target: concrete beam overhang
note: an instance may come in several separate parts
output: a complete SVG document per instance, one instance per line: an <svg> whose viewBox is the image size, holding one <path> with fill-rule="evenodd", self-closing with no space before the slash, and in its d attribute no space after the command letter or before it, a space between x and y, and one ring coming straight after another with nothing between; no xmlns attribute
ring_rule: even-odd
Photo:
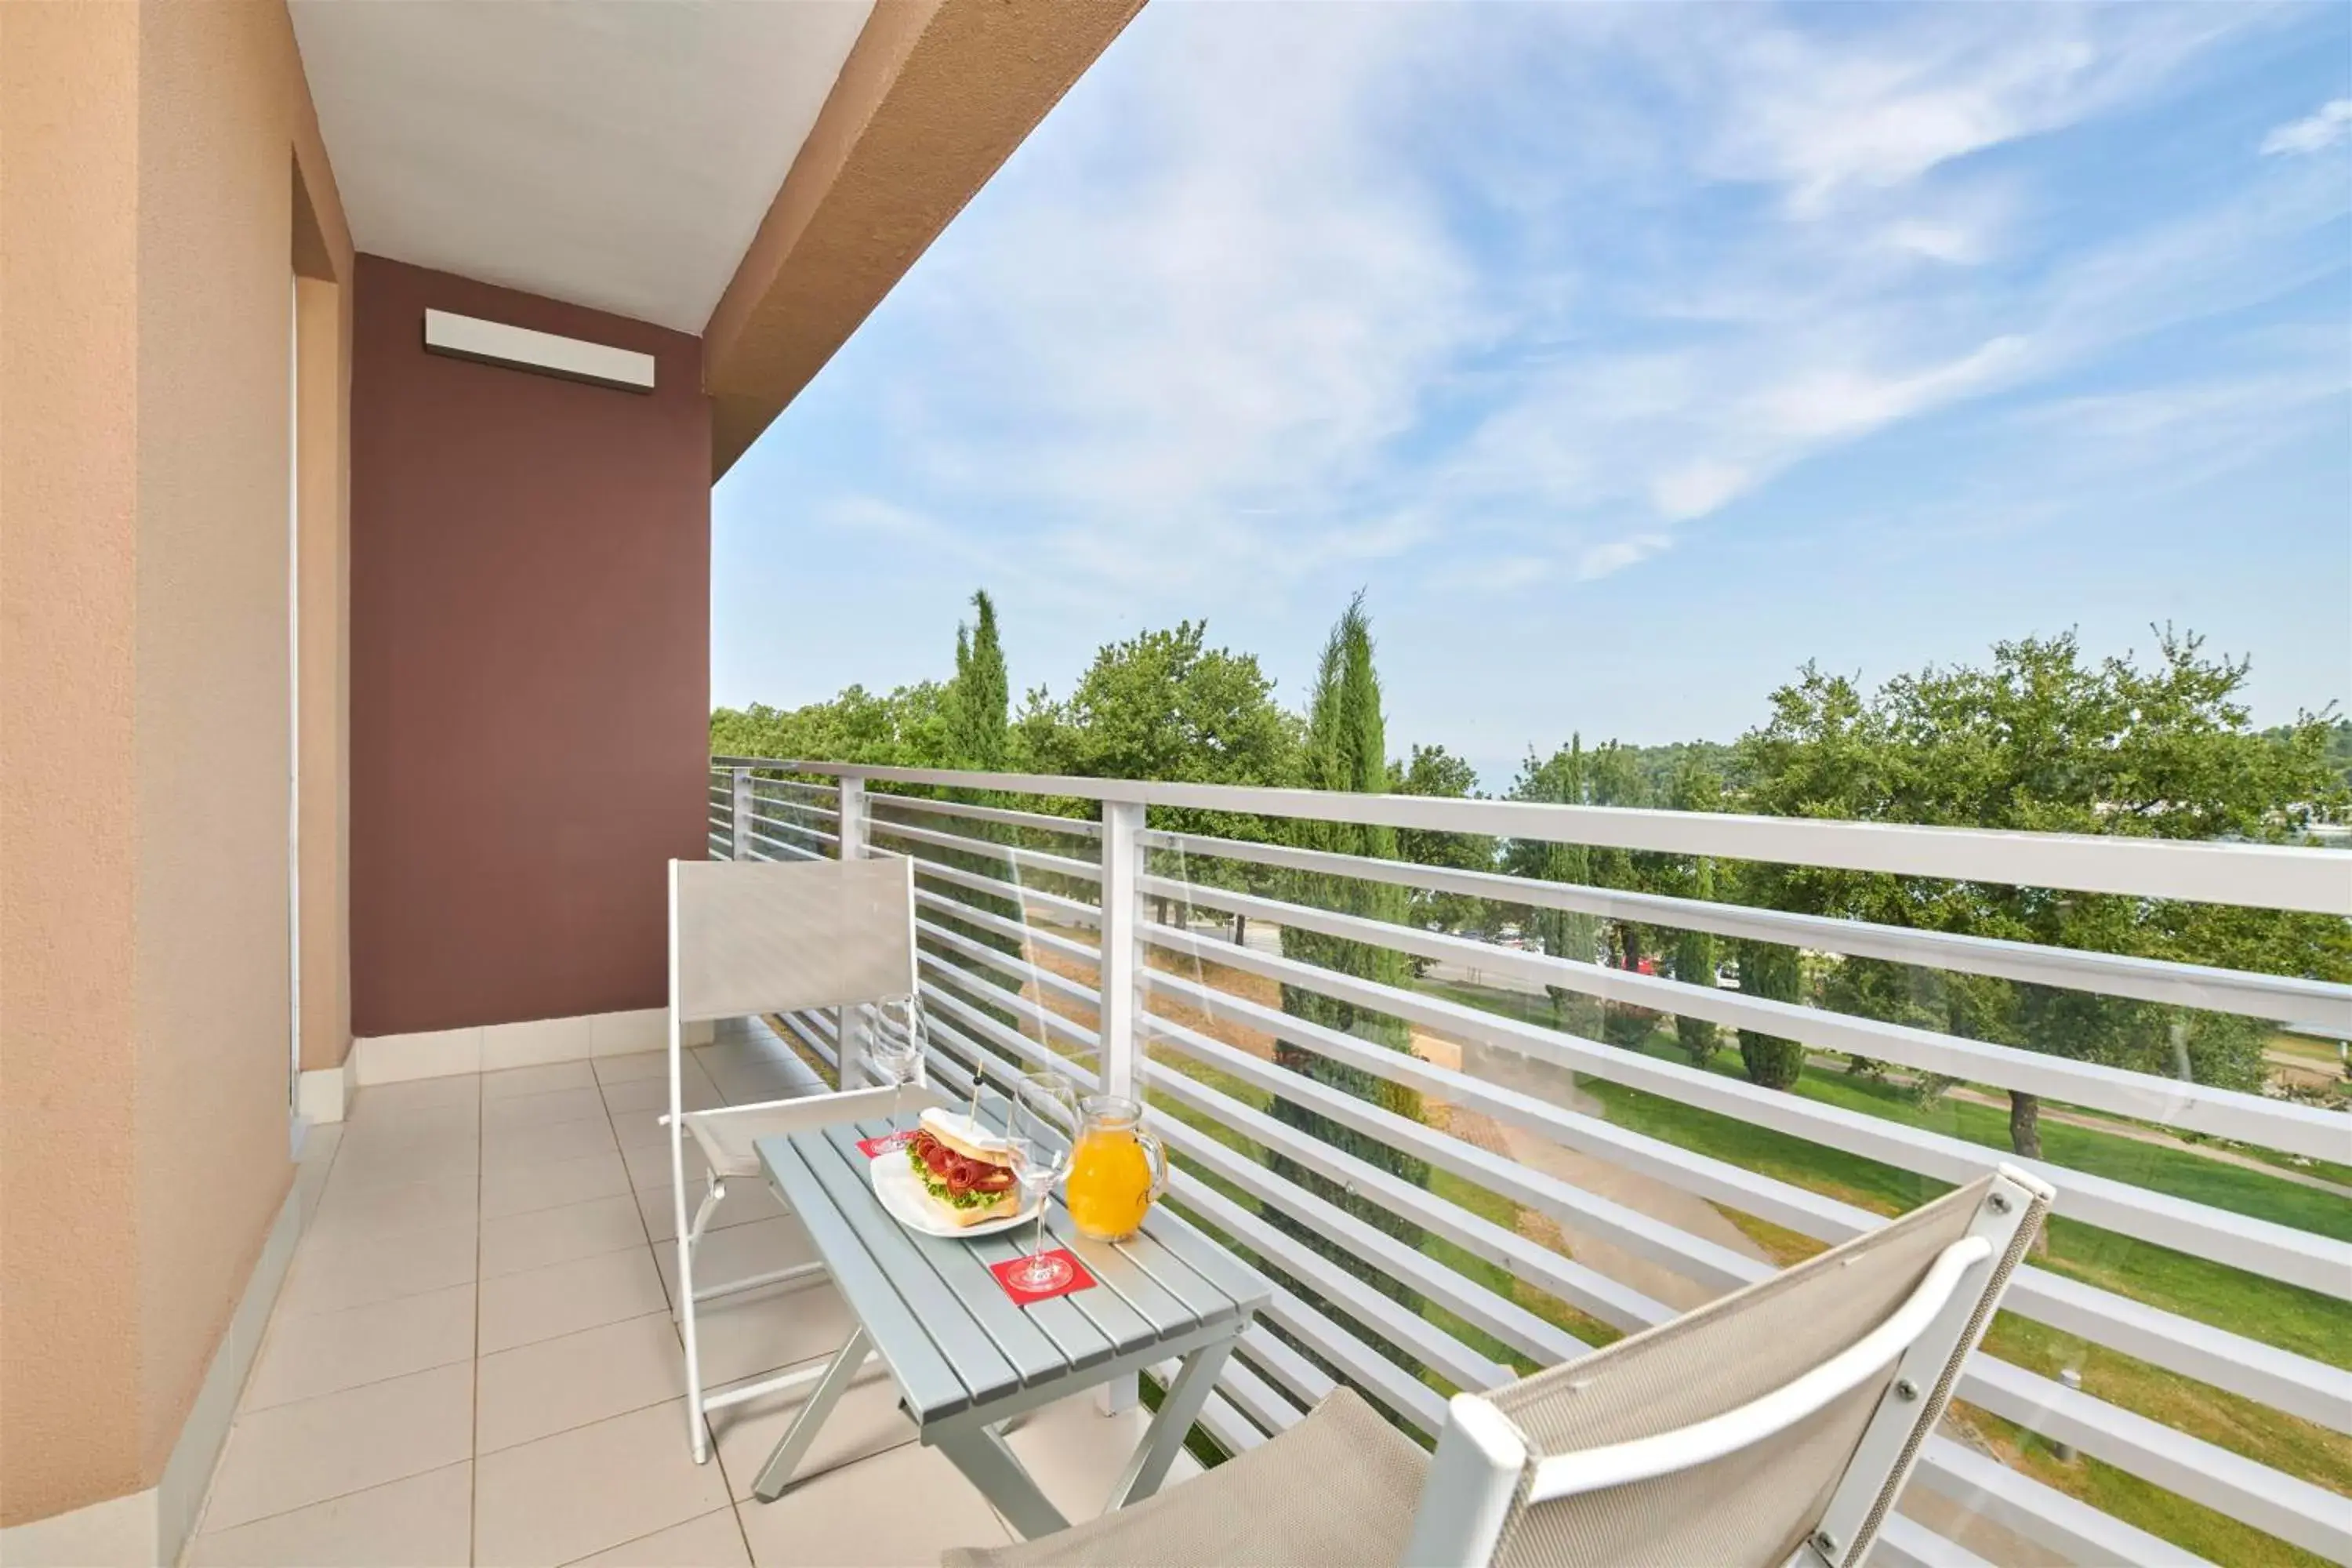
<svg viewBox="0 0 2352 1568"><path fill-rule="evenodd" d="M712 476L715 482L816 374L933 240L1141 7L1142 0L878 0L803 148L704 330L706 389L712 400Z"/></svg>

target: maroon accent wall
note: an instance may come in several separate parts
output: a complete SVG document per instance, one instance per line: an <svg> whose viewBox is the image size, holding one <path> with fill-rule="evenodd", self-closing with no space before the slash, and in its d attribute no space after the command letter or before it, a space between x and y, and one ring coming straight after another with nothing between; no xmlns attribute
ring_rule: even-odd
<svg viewBox="0 0 2352 1568"><path fill-rule="evenodd" d="M351 911L352 1033L364 1037L656 1006L666 1004L666 859L704 856L708 748L710 416L696 337L365 255L357 258L351 397ZM425 353L421 327L427 306L654 353L657 391L640 395Z"/></svg>

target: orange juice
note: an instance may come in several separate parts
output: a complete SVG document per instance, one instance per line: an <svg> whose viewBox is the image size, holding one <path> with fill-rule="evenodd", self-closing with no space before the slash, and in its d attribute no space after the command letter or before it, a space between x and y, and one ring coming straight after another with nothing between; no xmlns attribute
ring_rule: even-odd
<svg viewBox="0 0 2352 1568"><path fill-rule="evenodd" d="M1134 1235L1167 1180L1167 1159L1159 1139L1139 1128L1140 1108L1134 1100L1100 1095L1083 1101L1081 1121L1064 1194L1072 1220L1083 1235L1114 1241Z"/></svg>

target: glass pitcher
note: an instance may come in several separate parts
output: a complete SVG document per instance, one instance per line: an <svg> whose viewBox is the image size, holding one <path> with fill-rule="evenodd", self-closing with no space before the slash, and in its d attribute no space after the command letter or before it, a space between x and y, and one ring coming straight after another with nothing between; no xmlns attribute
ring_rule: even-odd
<svg viewBox="0 0 2352 1568"><path fill-rule="evenodd" d="M1137 1100L1117 1096L1100 1095L1085 1097L1064 1195L1072 1219L1081 1234L1101 1240L1121 1240L1137 1233L1150 1207L1168 1184L1169 1168L1165 1148L1156 1136L1141 1128L1142 1107Z"/></svg>

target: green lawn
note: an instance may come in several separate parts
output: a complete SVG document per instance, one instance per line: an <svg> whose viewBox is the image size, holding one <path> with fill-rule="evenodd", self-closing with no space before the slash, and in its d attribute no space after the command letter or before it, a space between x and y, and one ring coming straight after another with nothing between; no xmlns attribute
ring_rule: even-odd
<svg viewBox="0 0 2352 1568"><path fill-rule="evenodd" d="M2352 1240L2352 1200L2179 1149L2055 1121L2045 1116L2042 1122L2043 1157L2049 1163L2126 1183L2184 1199L2346 1240ZM2006 1152L2010 1147L2007 1110L1948 1097L1930 1107L1919 1108L1903 1089L1867 1078L1808 1070L1795 1091L1810 1099L1906 1123ZM1718 1065L1717 1071L1736 1072L1736 1051Z"/></svg>
<svg viewBox="0 0 2352 1568"><path fill-rule="evenodd" d="M2352 1438L2004 1312L1987 1344L2004 1358L2048 1376L2073 1366L2097 1396L2336 1492L2352 1492ZM2352 1366L2352 1305L2075 1222L2053 1219L2041 1267L2338 1365ZM1899 1213L1944 1191L1944 1184L1759 1126L1585 1075L1578 1079L1615 1124L1879 1213ZM2052 1163L2340 1238L2352 1238L2352 1205L2330 1194L2171 1148L2043 1120L2044 1156ZM2215 1562L2304 1565L2314 1558L2095 1459L2060 1460L2037 1438L1979 1411L1968 1415L2013 1462L2047 1483ZM2002 1109L1948 1100L1923 1109L1898 1088L1866 1077L1809 1069L1793 1093L2005 1151L2008 1121ZM1423 1253L1597 1345L1616 1331L1443 1238L1427 1237ZM1437 1194L1501 1226L1519 1229L1525 1217L1517 1205L1480 1185L1438 1170L1429 1183ZM1469 986L1431 984L1423 988L1506 1016L1548 1023L1549 1001ZM1266 1092L1178 1054L1154 1051L1155 1060L1262 1110L1271 1102ZM1528 1362L1441 1307L1423 1302L1421 1315L1494 1359L1531 1371ZM1783 1262L1818 1251L1822 1244L1745 1215L1726 1213ZM1255 1161L1264 1151L1232 1129L1156 1095L1154 1107ZM1664 1030L1646 1047L1665 1060L1684 1059ZM1737 1052L1725 1050L1712 1070L1738 1075ZM1213 1179L1212 1184L1255 1213L1256 1201ZM1441 1377L1423 1373L1432 1387L1451 1389Z"/></svg>
<svg viewBox="0 0 2352 1568"><path fill-rule="evenodd" d="M2352 1304L2069 1220L2053 1218L2038 1264L2053 1271L2339 1366L2352 1366ZM2000 1355L2049 1376L2073 1365L2099 1397L2318 1485L2352 1493L2352 1438L2004 1312L1987 1342ZM1601 1104L1612 1123L1879 1213L1899 1213L1945 1190L1945 1184L1736 1119L1585 1075L1577 1083ZM2179 1150L2043 1120L2043 1153L2049 1162L2338 1238L2352 1238L2352 1205L2334 1195ZM2046 1482L2216 1562L2301 1563L2314 1558L2112 1467L2087 1460L2062 1463L2032 1438L2009 1444L2023 1466ZM1791 1093L2006 1151L2010 1144L2004 1110L1948 1100L1923 1109L1900 1089L1869 1078L1809 1069ZM1548 1023L1546 1000L1460 984L1424 983L1423 989L1507 1016ZM1819 1251L1821 1243L1734 1212L1728 1216L1784 1262ZM1645 1048L1666 1060L1685 1059L1663 1029ZM1711 1069L1736 1077L1738 1053L1726 1049ZM2016 1430L1977 1411L1971 1417L1987 1429Z"/></svg>

